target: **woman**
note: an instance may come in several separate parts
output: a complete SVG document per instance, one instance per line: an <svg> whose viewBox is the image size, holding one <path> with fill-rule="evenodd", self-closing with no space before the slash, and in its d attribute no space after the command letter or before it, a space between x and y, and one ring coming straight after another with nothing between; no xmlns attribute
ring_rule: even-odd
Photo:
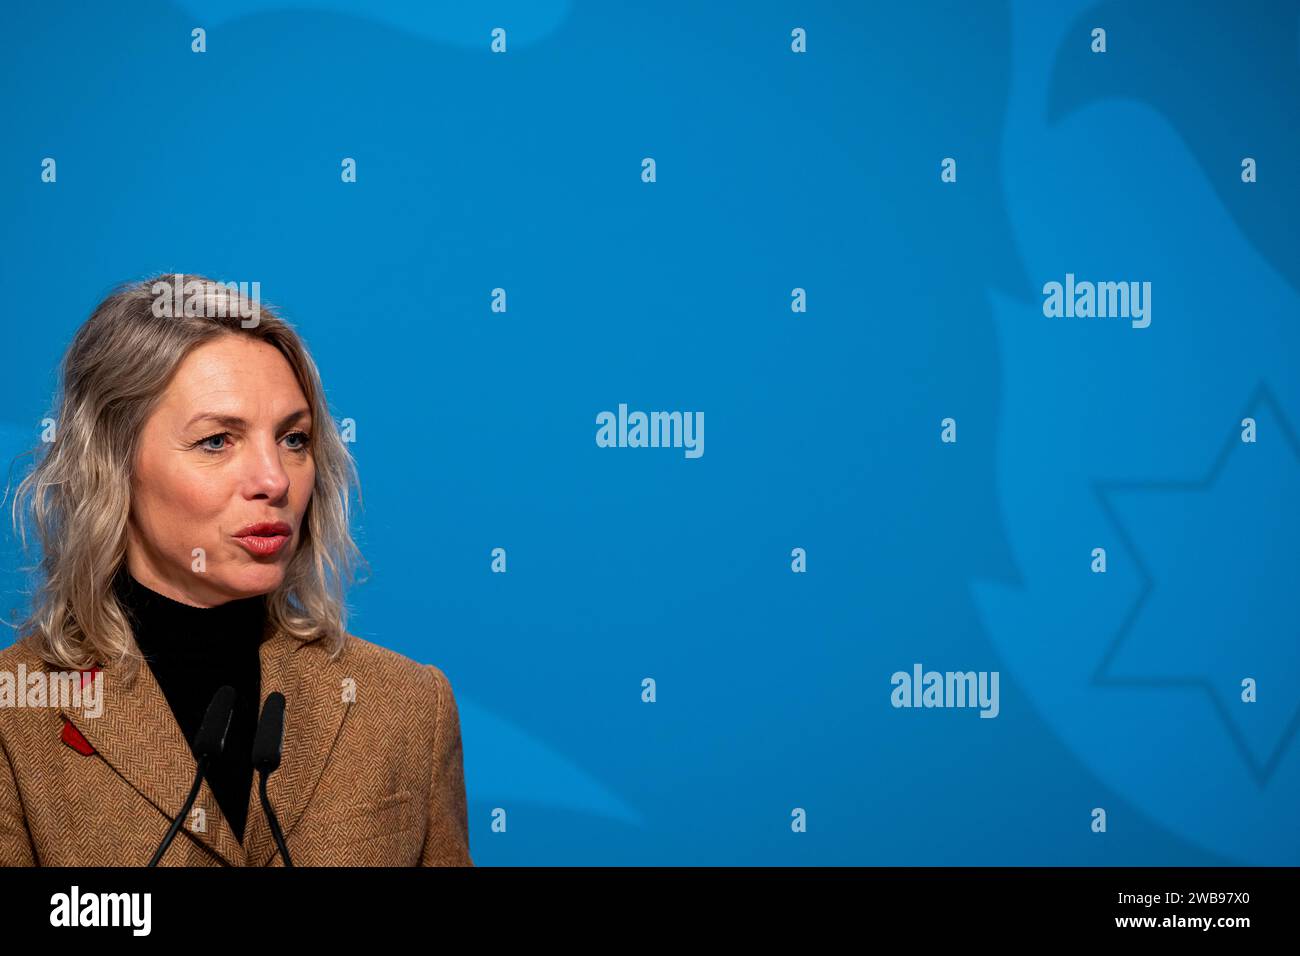
<svg viewBox="0 0 1300 956"><path fill-rule="evenodd" d="M329 414L317 368L293 328L238 287L194 276L164 276L122 287L103 301L77 333L63 361L61 403L47 451L19 488L13 509L24 544L30 521L42 550L34 607L13 646L0 653L0 865L284 866L289 865L471 865L458 709L446 675L345 632L344 592L360 559L347 527L355 467ZM284 696L282 732L275 724L277 694Z"/></svg>

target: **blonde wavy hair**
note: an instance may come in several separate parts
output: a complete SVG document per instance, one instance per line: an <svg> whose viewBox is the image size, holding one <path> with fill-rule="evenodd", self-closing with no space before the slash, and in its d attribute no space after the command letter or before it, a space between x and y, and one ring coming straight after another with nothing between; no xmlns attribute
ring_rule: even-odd
<svg viewBox="0 0 1300 956"><path fill-rule="evenodd" d="M36 574L31 613L18 627L20 640L31 638L43 660L63 671L115 664L134 676L142 660L126 615L112 587L113 579L125 562L132 471L140 433L181 361L195 348L222 335L246 335L278 348L293 369L311 410L315 483L302 524L302 537L280 587L267 595L268 625L302 641L323 640L333 657L341 653L346 637L345 593L364 561L350 534L350 490L360 491L356 467L330 414L316 365L296 332L271 306L247 298L235 283L225 284L194 274L163 275L121 285L105 298L77 331L63 359L55 414L55 440L25 452L39 461L22 481L13 500L13 524L26 554L29 520L41 545L40 562L25 569ZM200 306L157 310L163 285L183 289L185 299ZM257 322L249 328L241 320L255 311Z"/></svg>

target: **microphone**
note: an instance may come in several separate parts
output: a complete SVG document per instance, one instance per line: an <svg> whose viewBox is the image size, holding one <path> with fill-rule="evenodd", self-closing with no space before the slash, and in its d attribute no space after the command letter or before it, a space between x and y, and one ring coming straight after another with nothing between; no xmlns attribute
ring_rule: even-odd
<svg viewBox="0 0 1300 956"><path fill-rule="evenodd" d="M293 865L284 837L268 796L267 783L269 776L278 769L281 763L284 719L286 700L281 692L272 692L266 699L255 735L252 753L252 762L260 777L259 790L260 800L278 850L283 855L286 868ZM274 860L274 853L267 864Z"/></svg>
<svg viewBox="0 0 1300 956"><path fill-rule="evenodd" d="M197 758L196 773L186 801L148 865L152 867L156 866L172 842L193 806L200 788L203 774L211 760L222 753L232 717L236 693L232 686L226 685L218 689L211 700L196 736L193 749Z"/></svg>

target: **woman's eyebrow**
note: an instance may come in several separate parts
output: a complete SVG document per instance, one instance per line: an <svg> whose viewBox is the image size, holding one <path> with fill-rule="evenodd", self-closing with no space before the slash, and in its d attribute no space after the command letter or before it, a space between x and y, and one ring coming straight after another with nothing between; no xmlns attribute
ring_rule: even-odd
<svg viewBox="0 0 1300 956"><path fill-rule="evenodd" d="M193 417L185 426L186 430L200 421L210 420L228 428L243 429L248 427L248 422L241 417L211 412L201 412ZM310 411L306 408L301 408L283 417L275 426L277 431L287 426L302 417L307 416Z"/></svg>

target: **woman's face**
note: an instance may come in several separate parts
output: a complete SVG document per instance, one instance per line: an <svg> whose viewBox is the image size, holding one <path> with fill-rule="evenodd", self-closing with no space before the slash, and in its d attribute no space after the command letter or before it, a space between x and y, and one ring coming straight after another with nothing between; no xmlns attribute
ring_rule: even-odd
<svg viewBox="0 0 1300 956"><path fill-rule="evenodd" d="M313 424L307 402L288 361L274 346L242 335L228 334L195 348L183 361L141 433L133 477L127 553L128 569L140 583L179 602L204 607L270 592L281 584L288 564L300 543L301 523L314 487L315 469L309 438ZM246 530L257 524L280 525L249 535Z"/></svg>

